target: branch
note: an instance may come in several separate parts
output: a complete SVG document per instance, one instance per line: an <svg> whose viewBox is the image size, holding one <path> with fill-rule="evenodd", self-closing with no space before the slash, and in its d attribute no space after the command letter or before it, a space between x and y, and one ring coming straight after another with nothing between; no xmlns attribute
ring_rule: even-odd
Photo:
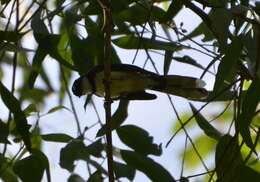
<svg viewBox="0 0 260 182"><path fill-rule="evenodd" d="M106 116L106 140L107 142L106 149L108 168L108 172L109 182L113 182L115 181L114 177L113 160L113 148L112 144L111 123L111 105L112 103L110 91L111 78L110 80L111 74L111 36L113 28L112 14L110 6L110 1L108 0L98 0L99 3L103 10L103 25L102 29L104 36L104 79L105 97L105 101L104 105Z"/></svg>

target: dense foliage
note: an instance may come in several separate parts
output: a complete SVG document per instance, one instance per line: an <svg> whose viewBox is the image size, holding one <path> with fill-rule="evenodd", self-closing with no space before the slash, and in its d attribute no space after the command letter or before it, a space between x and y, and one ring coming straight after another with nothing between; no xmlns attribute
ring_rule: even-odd
<svg viewBox="0 0 260 182"><path fill-rule="evenodd" d="M174 176L163 166L157 162L155 156L160 157L165 149L160 144L156 144L148 131L135 125L123 123L128 116L129 101L121 100L112 117L112 128L126 148L122 149L118 146L113 146L115 180L126 178L131 181L135 179L136 171L142 172L152 181L189 181L194 179L225 182L230 181L260 181L260 167L258 159L259 144L260 58L260 2L245 0L139 0L111 0L111 8L113 23L111 58L113 63L120 63L124 62L118 51L124 49L135 56L132 63L136 63L139 52L143 55L144 68L148 63L158 73L155 56L163 57L163 74L168 74L172 64L178 62L202 70L201 80L208 75L215 76L214 85L207 98L190 102L191 113L186 113L180 116L172 102L173 110L179 119L174 123L173 136L167 145L175 140L175 136L181 132L185 134L186 139L180 160L182 172L181 176ZM90 95L86 98L85 104L79 107L93 107L98 120L93 127L78 116L70 87L77 73L81 76L95 65L104 63L104 48L105 42L103 32L103 9L97 0L44 0L38 1L22 0L0 0L0 96L0 140L1 144L0 165L0 176L3 181L15 181L36 182L44 179L51 181L51 168L48 157L43 149L44 143L56 142L64 144L60 151L59 166L71 174L67 181L84 181L82 174L77 174L77 161L83 161L86 165L87 181L101 181L109 176L106 164L106 146L105 133L106 127L102 119L98 114L104 107L96 107L95 99ZM73 123L77 131L75 136L65 132L43 134L40 119L54 113L59 114L63 110L67 110L74 116ZM182 17L182 23L176 24L174 20L179 13L187 9L202 20L193 30L185 30L185 24L191 17ZM186 165L194 169L201 164L205 173L182 176ZM193 139L188 132L199 128L204 134ZM215 157L215 165L208 166L204 163L208 156ZM218 113L200 112L204 109L213 111L215 107L223 109ZM199 60L189 54L194 52L198 55L203 55L205 60ZM96 135L90 139L86 132L94 128ZM50 102L51 94L56 101ZM52 61L59 66L53 67ZM200 102L200 108L194 102ZM49 76L50 70L54 74ZM170 102L173 96L169 96Z"/></svg>

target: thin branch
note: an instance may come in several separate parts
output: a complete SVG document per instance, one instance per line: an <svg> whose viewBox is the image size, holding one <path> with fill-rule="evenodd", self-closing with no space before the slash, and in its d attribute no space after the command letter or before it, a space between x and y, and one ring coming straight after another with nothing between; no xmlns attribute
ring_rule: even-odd
<svg viewBox="0 0 260 182"><path fill-rule="evenodd" d="M112 49L111 42L111 36L113 28L112 11L111 13L110 2L109 0L100 0L98 1L103 10L103 26L102 28L104 36L104 78L103 83L104 81L105 95L105 100L104 104L106 119L106 140L107 142L106 149L108 168L108 172L109 182L114 182L115 180L114 176L113 159L113 151L112 136L111 127L112 129L111 116L111 105L112 103L110 90L111 78L111 53Z"/></svg>
<svg viewBox="0 0 260 182"><path fill-rule="evenodd" d="M75 107L71 94L68 88L68 85L66 77L62 66L60 66L61 74L64 82L65 88L69 98L70 103L74 117L76 122L78 133L78 134L82 135L83 134L81 130L80 123Z"/></svg>

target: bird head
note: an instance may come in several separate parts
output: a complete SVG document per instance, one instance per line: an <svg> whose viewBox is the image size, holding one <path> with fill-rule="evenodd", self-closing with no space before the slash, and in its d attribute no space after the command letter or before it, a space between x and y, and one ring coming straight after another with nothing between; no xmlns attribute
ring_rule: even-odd
<svg viewBox="0 0 260 182"><path fill-rule="evenodd" d="M83 95L83 89L82 78L79 78L75 80L73 84L72 89L73 94L79 97Z"/></svg>

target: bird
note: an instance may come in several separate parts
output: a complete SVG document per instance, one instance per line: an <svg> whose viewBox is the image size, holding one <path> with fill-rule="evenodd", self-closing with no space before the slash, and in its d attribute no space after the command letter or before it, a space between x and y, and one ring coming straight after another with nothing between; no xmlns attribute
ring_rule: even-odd
<svg viewBox="0 0 260 182"><path fill-rule="evenodd" d="M110 96L112 100L118 100L122 99L127 100L152 100L157 98L156 94L150 93L146 91L148 90L157 91L168 94L183 97L192 100L198 100L206 98L208 94L207 90L203 88L205 86L205 82L203 80L192 77L177 75L160 75L150 71L146 70L134 65L128 64L111 64L110 83ZM99 97L105 97L104 76L104 65L100 64L93 67L85 74L81 76L75 80L72 86L72 91L74 95L79 97L84 95L93 94Z"/></svg>

